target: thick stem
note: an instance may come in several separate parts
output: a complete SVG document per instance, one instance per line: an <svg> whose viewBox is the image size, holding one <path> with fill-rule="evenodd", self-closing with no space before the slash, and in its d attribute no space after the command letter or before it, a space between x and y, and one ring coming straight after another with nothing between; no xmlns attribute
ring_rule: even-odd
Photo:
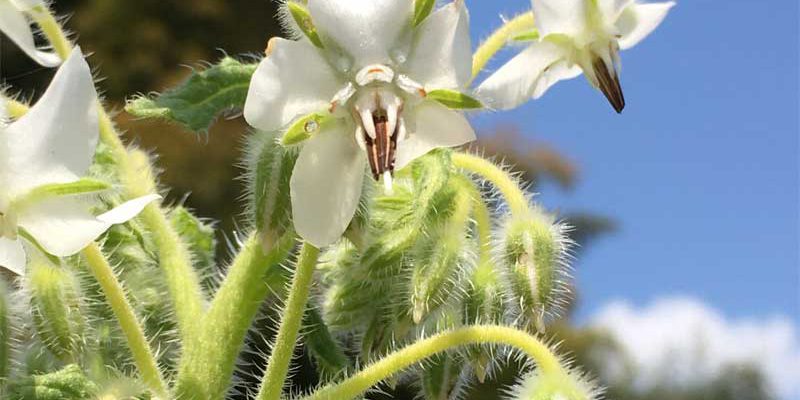
<svg viewBox="0 0 800 400"><path fill-rule="evenodd" d="M146 207L140 215L144 224L153 235L153 242L157 248L159 264L164 273L175 311L179 329L184 342L194 334L199 321L197 317L204 312L204 299L199 278L190 261L190 254L185 244L170 222L164 209L158 204L152 203ZM129 198L135 198L156 192L155 181L147 154L137 150L128 151L119 138L108 115L103 112L100 117L100 125L101 139L110 146L119 167L119 175Z"/></svg>
<svg viewBox="0 0 800 400"><path fill-rule="evenodd" d="M510 174L491 162L480 157L465 153L453 153L452 158L454 164L458 167L480 176L490 181L502 193L512 212L517 217L529 217L531 213L530 206L527 197L517 181Z"/></svg>
<svg viewBox="0 0 800 400"><path fill-rule="evenodd" d="M190 254L182 240L169 222L165 212L158 204L151 204L140 214L147 227L155 235L154 242L158 248L159 262L165 274L168 286L175 310L181 335L185 338L191 335L197 320L197 316L202 314L204 301L199 278L192 267ZM110 147L119 168L119 176L126 189L128 197L135 198L156 192L156 184L149 162L143 154L135 152L129 152L114 128L114 124L102 105L98 103L98 110L101 140ZM34 8L30 13L58 54L65 61L72 50L72 46L63 29L48 8L40 6ZM133 159L140 154L139 160Z"/></svg>
<svg viewBox="0 0 800 400"><path fill-rule="evenodd" d="M268 275L281 273L279 264L285 259L295 243L294 233L287 233L278 241L273 249L265 254L257 235L253 235L246 243L232 264L224 282L218 291L204 318L203 328L198 334L197 338L185 346L178 375L176 392L178 398L202 398L213 399L222 398L230 383L237 357L241 350L247 331L263 300L270 291Z"/></svg>
<svg viewBox="0 0 800 400"><path fill-rule="evenodd" d="M295 272L280 326L257 398L259 400L279 400L287 377L290 364L306 307L309 293L313 282L313 274L319 255L319 249L305 242L302 248Z"/></svg>
<svg viewBox="0 0 800 400"><path fill-rule="evenodd" d="M127 300L123 289L112 268L97 244L93 243L84 249L82 253L90 270L102 289L106 299L116 318L125 337L132 354L134 362L140 373L143 381L159 398L168 399L168 393L166 385L153 353L150 348L141 325L136 316L133 309Z"/></svg>
<svg viewBox="0 0 800 400"><path fill-rule="evenodd" d="M472 75L473 81L495 54L505 46L513 35L535 28L534 21L534 17L532 12L528 12L519 15L508 21L485 40L476 51L473 56Z"/></svg>
<svg viewBox="0 0 800 400"><path fill-rule="evenodd" d="M566 374L558 359L545 344L535 337L527 333L510 327L489 325L485 326L478 326L467 327L439 334L419 341L389 355L367 367L353 376L337 384L328 385L307 397L302 399L307 400L315 399L324 400L344 400L354 398L368 390L369 388L416 363L438 353L461 346L476 344L503 344L515 347L523 352L535 361L543 374Z"/></svg>

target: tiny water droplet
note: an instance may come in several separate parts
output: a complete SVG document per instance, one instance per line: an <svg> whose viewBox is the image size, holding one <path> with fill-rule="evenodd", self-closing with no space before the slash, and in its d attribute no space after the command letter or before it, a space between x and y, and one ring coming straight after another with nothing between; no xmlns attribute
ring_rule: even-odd
<svg viewBox="0 0 800 400"><path fill-rule="evenodd" d="M305 123L304 128L305 132L308 133L312 133L316 132L319 128L319 124L314 120L310 120Z"/></svg>
<svg viewBox="0 0 800 400"><path fill-rule="evenodd" d="M391 56L394 61L398 64L403 64L407 61L407 57L405 52L403 50L399 49L393 49L391 52Z"/></svg>

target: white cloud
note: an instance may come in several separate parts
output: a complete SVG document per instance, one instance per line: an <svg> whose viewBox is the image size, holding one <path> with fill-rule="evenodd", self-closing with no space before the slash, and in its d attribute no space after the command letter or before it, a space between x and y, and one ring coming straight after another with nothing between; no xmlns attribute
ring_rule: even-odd
<svg viewBox="0 0 800 400"><path fill-rule="evenodd" d="M730 319L698 300L685 297L670 297L658 300L643 308L636 308L626 301L616 301L607 305L591 319L590 325L608 330L627 350L640 374L638 378L645 385L660 382L688 383L701 379L709 379L719 373L726 365L746 363L757 366L767 378L773 389L782 399L800 399L800 339L796 328L787 316L777 316L760 319Z"/></svg>

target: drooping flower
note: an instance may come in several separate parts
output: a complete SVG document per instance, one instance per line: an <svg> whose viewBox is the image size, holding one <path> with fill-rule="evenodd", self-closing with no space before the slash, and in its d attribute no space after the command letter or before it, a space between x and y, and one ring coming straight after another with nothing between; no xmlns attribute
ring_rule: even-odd
<svg viewBox="0 0 800 400"><path fill-rule="evenodd" d="M305 140L291 178L290 188L295 229L306 240L320 248L337 240L349 225L357 207L367 164L376 180L382 178L389 187L393 173L434 148L456 146L475 140L474 132L463 114L444 105L443 97L472 100L459 92L469 81L471 70L471 49L466 8L461 0L457 0L435 11L422 20L415 16L415 1L409 0L310 0L307 10L297 3L287 3L291 12L304 13L306 18L299 21L305 36L296 41L275 38L270 41L267 54L253 77L243 115L251 125L265 131L285 130L284 141L292 142L296 134Z"/></svg>
<svg viewBox="0 0 800 400"><path fill-rule="evenodd" d="M38 102L23 116L10 124L6 124L5 101L0 98L0 266L22 275L26 260L24 240L52 255L62 257L77 253L114 224L122 223L134 217L148 204L160 196L150 195L129 201L97 217L90 212L92 206L97 204L94 195L108 187L101 182L82 178L92 162L98 140L97 96L90 71L79 49L75 49L69 58L59 69L49 87Z"/></svg>
<svg viewBox="0 0 800 400"><path fill-rule="evenodd" d="M540 98L555 82L576 77L583 71L591 85L601 90L617 112L622 112L625 102L618 75L620 67L619 51L633 47L652 32L663 20L674 2L656 3L639 3L634 0L532 0L534 16L539 38L528 47L487 78L477 89L480 98L493 107L500 109L514 108L531 98Z"/></svg>
<svg viewBox="0 0 800 400"><path fill-rule="evenodd" d="M41 65L48 67L53 67L57 66L61 63L61 59L55 53L39 50L35 44L33 32L30 23L25 14L44 4L43 0L0 0L0 31L15 43L29 56Z"/></svg>

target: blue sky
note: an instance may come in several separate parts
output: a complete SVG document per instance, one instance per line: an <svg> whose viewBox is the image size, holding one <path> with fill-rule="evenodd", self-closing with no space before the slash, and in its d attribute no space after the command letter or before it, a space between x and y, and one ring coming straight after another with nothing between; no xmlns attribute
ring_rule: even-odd
<svg viewBox="0 0 800 400"><path fill-rule="evenodd" d="M577 276L581 297L579 316L585 317L612 299L624 298L641 305L663 296L678 294L697 297L731 317L738 318L785 314L799 322L798 275L798 2L790 0L764 2L688 0L679 2L661 27L641 44L623 54L622 81L628 105L621 116L615 114L605 99L582 78L558 84L545 97L513 111L478 117L474 123L483 130L510 123L559 149L582 168L581 180L574 191L566 193L551 185L542 185L539 199L552 209L587 209L614 216L620 224L619 232L597 242L580 257ZM512 15L529 7L526 0L491 1L469 0L475 41L487 36L499 23L499 14Z"/></svg>

